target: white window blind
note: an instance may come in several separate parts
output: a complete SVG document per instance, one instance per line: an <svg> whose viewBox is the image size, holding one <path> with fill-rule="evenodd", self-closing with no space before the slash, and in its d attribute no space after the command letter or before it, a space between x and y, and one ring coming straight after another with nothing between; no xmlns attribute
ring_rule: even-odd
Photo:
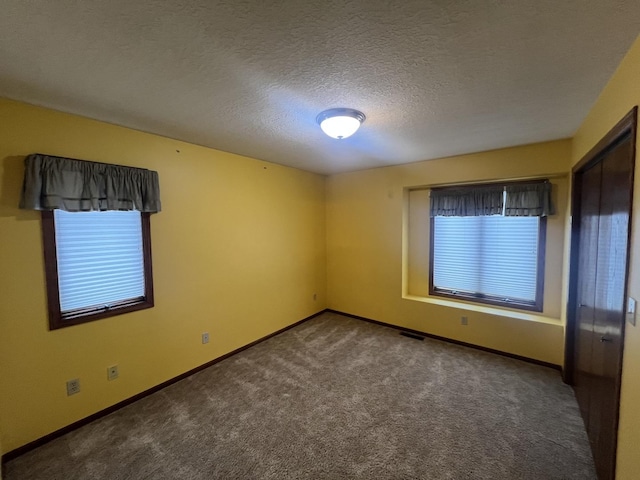
<svg viewBox="0 0 640 480"><path fill-rule="evenodd" d="M143 245L142 240L141 213L137 211L113 211L69 212L56 209L54 214L60 303L62 312L88 308L102 308L126 301L143 298L145 293Z"/></svg>
<svg viewBox="0 0 640 480"><path fill-rule="evenodd" d="M433 282L434 288L457 293L464 293L523 303L535 303L537 287L538 243L540 217L508 217L496 215L490 216L456 217L434 217L433 274Z"/></svg>

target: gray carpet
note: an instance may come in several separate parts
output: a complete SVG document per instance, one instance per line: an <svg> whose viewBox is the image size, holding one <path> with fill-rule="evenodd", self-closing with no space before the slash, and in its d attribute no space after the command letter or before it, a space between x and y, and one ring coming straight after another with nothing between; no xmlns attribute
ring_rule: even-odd
<svg viewBox="0 0 640 480"><path fill-rule="evenodd" d="M6 464L6 480L143 479L525 479L596 479L586 435L571 388L562 383L558 371L430 339L421 342L398 335L399 331L330 313L326 313L12 461Z"/></svg>

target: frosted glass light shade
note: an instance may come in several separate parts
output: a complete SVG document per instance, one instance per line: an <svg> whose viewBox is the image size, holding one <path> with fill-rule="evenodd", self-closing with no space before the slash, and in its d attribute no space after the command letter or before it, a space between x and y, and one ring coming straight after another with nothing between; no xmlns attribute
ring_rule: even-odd
<svg viewBox="0 0 640 480"><path fill-rule="evenodd" d="M324 132L329 136L336 139L344 139L354 134L365 119L364 114L356 110L343 108L338 108L325 111L318 115L317 120Z"/></svg>

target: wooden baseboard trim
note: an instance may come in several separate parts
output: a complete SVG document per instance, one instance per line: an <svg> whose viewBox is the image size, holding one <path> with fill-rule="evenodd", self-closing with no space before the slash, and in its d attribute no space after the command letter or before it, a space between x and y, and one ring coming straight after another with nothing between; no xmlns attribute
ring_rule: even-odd
<svg viewBox="0 0 640 480"><path fill-rule="evenodd" d="M559 365L510 353L457 340L403 327L372 319L327 308L326 312L334 313L356 319L383 326L395 329L404 332L409 332L410 334L417 335L434 339L491 353L511 358L561 371L562 367Z"/></svg>
<svg viewBox="0 0 640 480"><path fill-rule="evenodd" d="M179 375L104 409L48 434L2 455L0 467L0 472L4 476L4 463L14 459L51 441L146 397L232 356L288 330L316 317L326 312L333 313L406 332L446 342L508 357L562 371L561 366L547 362L460 341L416 330L410 329L380 321L331 309L325 309L290 325L254 341L248 344Z"/></svg>
<svg viewBox="0 0 640 480"><path fill-rule="evenodd" d="M247 349L267 340L290 329L299 325L327 311L323 310L312 315L276 331L239 348L159 384L144 391L86 417L17 448L2 455L0 467L0 472L4 477L4 463L14 459L51 441L133 403L211 366Z"/></svg>

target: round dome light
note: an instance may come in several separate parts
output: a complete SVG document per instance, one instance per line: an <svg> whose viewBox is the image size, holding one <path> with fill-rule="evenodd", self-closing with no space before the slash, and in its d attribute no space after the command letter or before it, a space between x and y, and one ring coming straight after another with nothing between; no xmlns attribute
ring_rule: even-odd
<svg viewBox="0 0 640 480"><path fill-rule="evenodd" d="M353 109L343 108L334 108L320 113L317 117L317 121L324 132L329 136L336 139L343 139L353 135L364 121L366 117L362 112Z"/></svg>

